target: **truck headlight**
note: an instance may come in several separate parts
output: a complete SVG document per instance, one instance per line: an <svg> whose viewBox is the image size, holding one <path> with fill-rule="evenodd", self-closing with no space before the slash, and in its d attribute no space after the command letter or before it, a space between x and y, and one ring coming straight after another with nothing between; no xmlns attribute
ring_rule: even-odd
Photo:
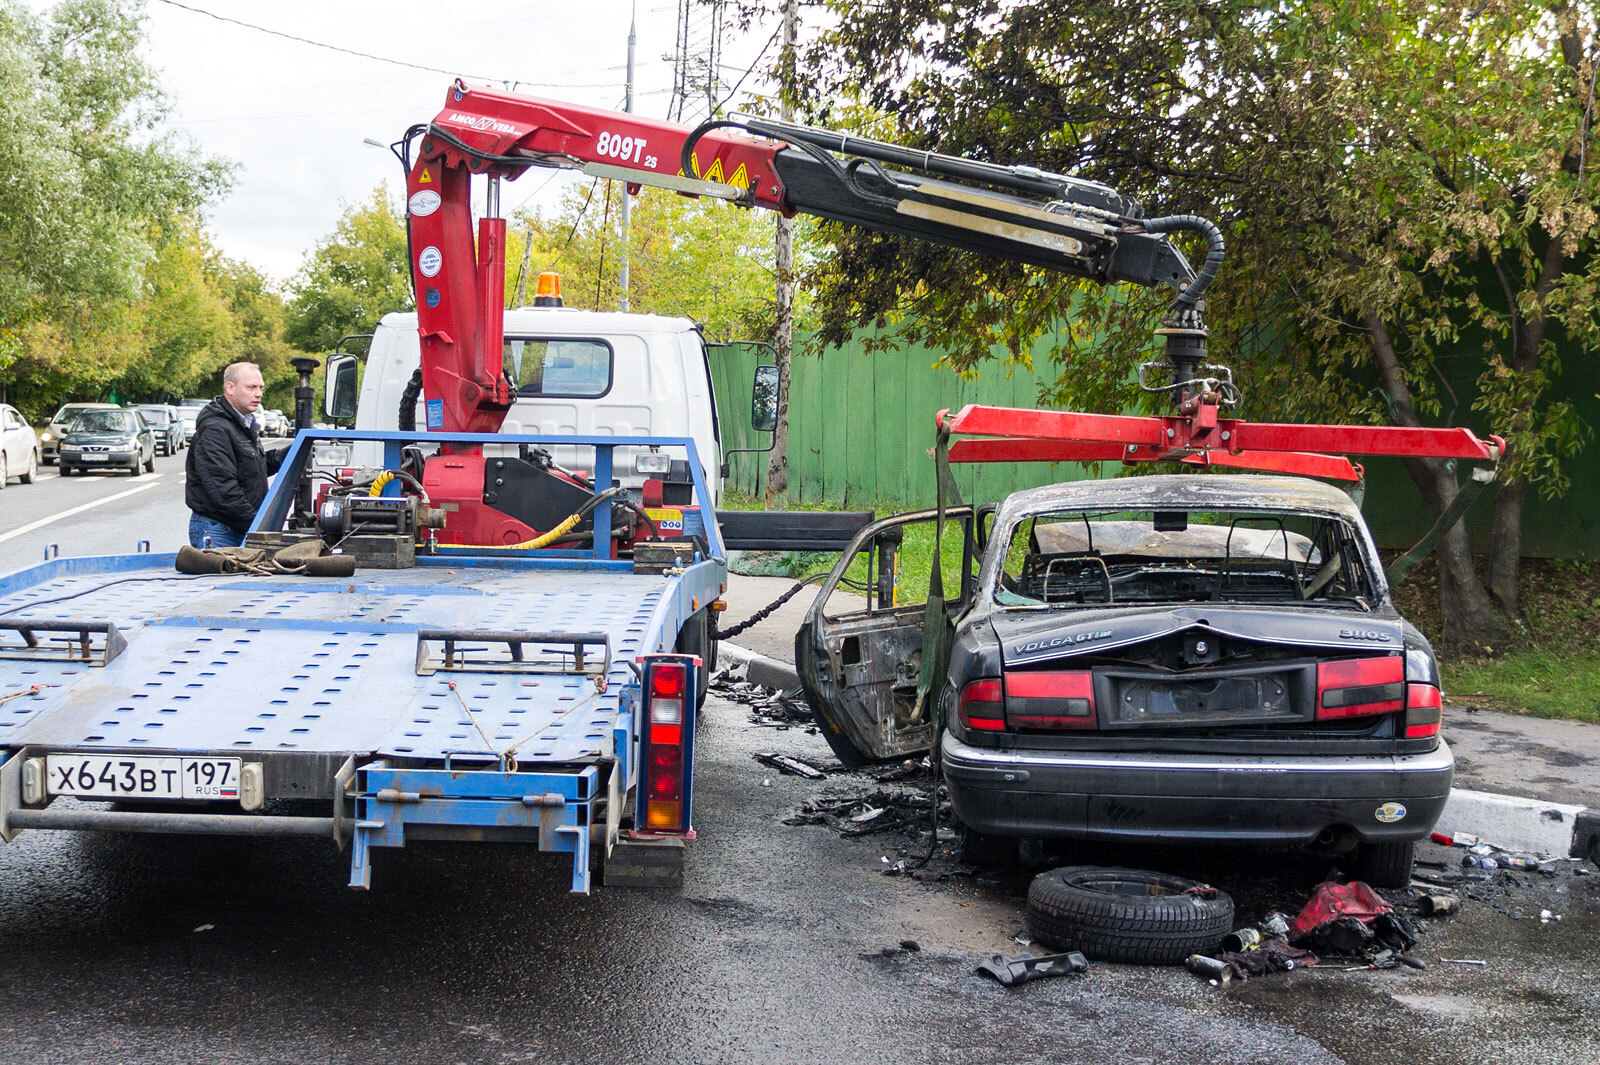
<svg viewBox="0 0 1600 1065"><path fill-rule="evenodd" d="M663 474L670 473L672 464L672 456L656 452L643 452L635 455L634 468L636 473L645 474Z"/></svg>

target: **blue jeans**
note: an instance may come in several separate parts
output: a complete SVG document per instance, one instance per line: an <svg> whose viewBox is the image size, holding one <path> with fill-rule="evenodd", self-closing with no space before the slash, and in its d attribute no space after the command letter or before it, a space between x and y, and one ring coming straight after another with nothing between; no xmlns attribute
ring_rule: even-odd
<svg viewBox="0 0 1600 1065"><path fill-rule="evenodd" d="M192 513L189 525L189 539L191 546L202 549L208 547L218 548L243 546L244 534L237 532L227 524ZM205 542L209 538L210 544Z"/></svg>

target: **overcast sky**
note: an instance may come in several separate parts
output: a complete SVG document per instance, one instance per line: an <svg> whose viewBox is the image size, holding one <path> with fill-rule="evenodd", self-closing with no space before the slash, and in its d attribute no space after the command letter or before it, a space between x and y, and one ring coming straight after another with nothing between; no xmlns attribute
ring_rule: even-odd
<svg viewBox="0 0 1600 1065"><path fill-rule="evenodd" d="M404 184L399 164L389 153L363 144L365 137L392 143L410 125L430 119L442 108L451 77L520 81L519 91L595 106L622 107L630 0L480 0L455 4L410 0L180 0L147 0L147 53L175 107L172 122L208 153L233 159L239 166L233 191L209 212L208 228L228 256L246 260L280 281L290 279L316 241L329 233L343 209L386 180L397 207ZM635 111L663 118L670 103L677 0L638 0ZM547 172L534 170L503 189L504 214L524 205L554 204L566 177L546 183ZM722 78L734 84L767 44L775 26L725 38ZM451 73L419 70L333 51L218 20L196 11L210 12L293 36Z"/></svg>

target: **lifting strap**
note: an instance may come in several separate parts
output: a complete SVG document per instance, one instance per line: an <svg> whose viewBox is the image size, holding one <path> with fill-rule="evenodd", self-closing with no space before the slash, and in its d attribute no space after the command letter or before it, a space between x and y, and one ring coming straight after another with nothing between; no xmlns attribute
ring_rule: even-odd
<svg viewBox="0 0 1600 1065"><path fill-rule="evenodd" d="M936 506L935 541L923 627L922 657L913 719L931 721L933 738L930 748L930 760L937 765L940 748L940 737L944 723L941 712L940 688L947 674L953 641L953 623L947 609L942 570L942 544L947 507L963 503L950 467L949 456L950 420L947 414L940 422L934 452L936 468Z"/></svg>

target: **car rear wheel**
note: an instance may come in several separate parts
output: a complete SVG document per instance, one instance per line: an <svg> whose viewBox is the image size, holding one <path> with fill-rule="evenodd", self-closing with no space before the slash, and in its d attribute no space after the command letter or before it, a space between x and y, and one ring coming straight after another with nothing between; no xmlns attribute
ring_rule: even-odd
<svg viewBox="0 0 1600 1065"><path fill-rule="evenodd" d="M36 452L30 452L27 466L20 478L21 483L27 484L31 484L35 482L38 465L38 456Z"/></svg>
<svg viewBox="0 0 1600 1065"><path fill-rule="evenodd" d="M1224 893L1183 878L1142 870L1080 866L1050 870L1035 877L1028 892L1028 924L1037 940L1059 951L1077 950L1094 959L1142 964L1179 964L1191 954L1213 952L1233 926L1234 908L1231 898Z"/></svg>
<svg viewBox="0 0 1600 1065"><path fill-rule="evenodd" d="M0 490L3 490L7 485L9 477L8 461L3 449L0 449Z"/></svg>
<svg viewBox="0 0 1600 1065"><path fill-rule="evenodd" d="M1415 842L1406 842L1362 843L1345 863L1346 870L1353 879L1363 881L1373 887L1397 889L1409 886L1413 870Z"/></svg>

